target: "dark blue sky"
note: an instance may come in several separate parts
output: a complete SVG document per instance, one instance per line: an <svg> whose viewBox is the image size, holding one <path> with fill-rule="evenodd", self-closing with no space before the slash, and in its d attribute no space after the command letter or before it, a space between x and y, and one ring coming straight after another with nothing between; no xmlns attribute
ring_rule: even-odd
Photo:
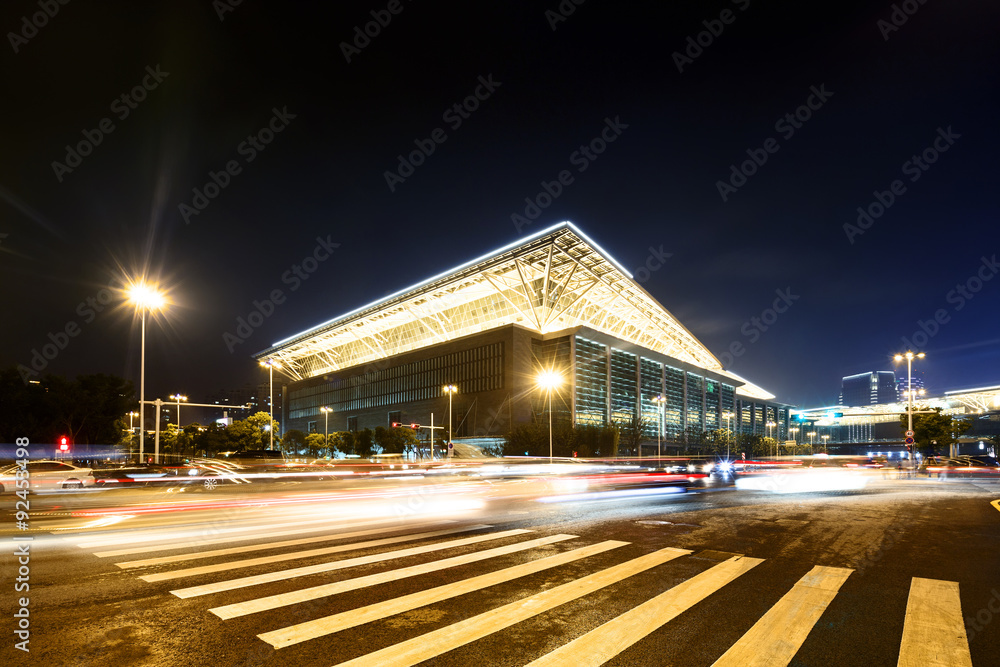
<svg viewBox="0 0 1000 667"><path fill-rule="evenodd" d="M147 329L147 395L183 392L197 402L218 389L264 378L249 355L270 344L561 220L571 220L630 270L669 253L641 284L717 355L737 372L795 405L835 402L841 375L892 368L891 356L913 341L929 354L921 366L931 392L1000 383L998 239L998 5L985 2L846 2L829 5L751 0L686 3L529 2L507 5L439 7L410 2L341 3L326 9L247 0L219 16L220 2L68 3L36 29L38 3L17 1L2 8L5 142L0 159L0 365L31 365L34 350L64 342L44 370L64 374L110 372L139 380L139 333L128 310L105 291L121 268L146 268L170 286L175 305ZM240 344L223 338L277 288L285 298ZM528 227L514 224L530 204L565 169L573 178ZM293 269L316 251L319 238L338 246L303 279ZM610 122L618 129L601 154L583 152ZM435 147L410 174L397 158L418 148ZM470 112L452 108L478 91ZM785 313L768 314L780 292Z"/></svg>

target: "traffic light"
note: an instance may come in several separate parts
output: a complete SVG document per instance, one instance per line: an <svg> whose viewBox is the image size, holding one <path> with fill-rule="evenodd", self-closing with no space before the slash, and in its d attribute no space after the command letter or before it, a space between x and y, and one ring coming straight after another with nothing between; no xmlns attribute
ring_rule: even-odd
<svg viewBox="0 0 1000 667"><path fill-rule="evenodd" d="M394 428L398 428L402 426L401 422L392 422L391 425Z"/></svg>
<svg viewBox="0 0 1000 667"><path fill-rule="evenodd" d="M59 439L59 444L58 448L60 452L65 452L69 451L69 447L68 438L65 436L61 436Z"/></svg>
<svg viewBox="0 0 1000 667"><path fill-rule="evenodd" d="M417 423L411 423L409 427L415 430L416 430L420 428L420 425Z"/></svg>

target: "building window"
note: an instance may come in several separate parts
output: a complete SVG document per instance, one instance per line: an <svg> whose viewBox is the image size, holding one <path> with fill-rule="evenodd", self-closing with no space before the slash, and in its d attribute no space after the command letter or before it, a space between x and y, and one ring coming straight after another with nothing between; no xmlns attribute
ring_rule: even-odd
<svg viewBox="0 0 1000 667"><path fill-rule="evenodd" d="M358 432L358 419L355 415L347 418L347 427L348 431L353 432Z"/></svg>
<svg viewBox="0 0 1000 667"><path fill-rule="evenodd" d="M390 426L394 423L401 422L401 411L389 411L388 414L388 421L387 425Z"/></svg>
<svg viewBox="0 0 1000 667"><path fill-rule="evenodd" d="M317 431L317 422L313 421L309 421L307 424L307 433L316 433Z"/></svg>

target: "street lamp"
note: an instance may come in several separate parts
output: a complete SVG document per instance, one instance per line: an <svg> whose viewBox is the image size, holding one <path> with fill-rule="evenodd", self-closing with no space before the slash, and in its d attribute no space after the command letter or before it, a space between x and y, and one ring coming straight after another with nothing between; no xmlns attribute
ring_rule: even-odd
<svg viewBox="0 0 1000 667"><path fill-rule="evenodd" d="M273 449L273 371L275 367L281 368L280 364L272 359L269 359L259 362L262 367L268 368L269 372L269 389L270 393L269 400L269 413L270 419L268 427L269 435L269 449Z"/></svg>
<svg viewBox="0 0 1000 667"><path fill-rule="evenodd" d="M554 371L550 370L541 372L537 377L537 385L541 388L545 389L548 395L549 429L550 466L553 462L553 446L552 413L551 398L552 390L561 386L562 380L561 376Z"/></svg>
<svg viewBox="0 0 1000 667"><path fill-rule="evenodd" d="M187 401L189 397L179 394L169 395L169 398L174 399L177 404L177 427L179 430L181 426L180 413L180 401Z"/></svg>
<svg viewBox="0 0 1000 667"><path fill-rule="evenodd" d="M904 355L895 355L894 360L899 363L905 358L907 362L908 376L907 390L908 400L908 431L912 433L913 429L912 411L913 405L912 372L912 362L914 357L923 359L926 354L922 352L915 354L911 351L907 351ZM916 447L914 442L913 452L911 452L911 467L916 468L916 459L915 454Z"/></svg>
<svg viewBox="0 0 1000 667"><path fill-rule="evenodd" d="M458 391L457 386L450 384L444 387L443 391L448 394L449 400L449 436L447 457L451 459L452 453L452 395ZM433 432L431 435L432 439L431 453L433 461Z"/></svg>
<svg viewBox="0 0 1000 667"><path fill-rule="evenodd" d="M771 434L774 432L769 429L772 429L775 425L776 427L776 422L772 421L769 421L765 423L769 430L769 434ZM775 440L775 455L777 455L777 444ZM769 435L770 436L773 440L773 435Z"/></svg>
<svg viewBox="0 0 1000 667"><path fill-rule="evenodd" d="M319 410L325 414L325 443L327 451L329 455L329 444L328 435L329 431L328 427L329 413L333 411L330 407L322 406Z"/></svg>
<svg viewBox="0 0 1000 667"><path fill-rule="evenodd" d="M817 434L816 431L811 431L806 434L810 437L810 446L814 445L814 438Z"/></svg>
<svg viewBox="0 0 1000 667"><path fill-rule="evenodd" d="M823 441L824 447L824 453L828 453L827 444L827 442L830 437L829 435L825 434L820 437Z"/></svg>
<svg viewBox="0 0 1000 667"><path fill-rule="evenodd" d="M139 454L140 460L144 455L144 388L145 366L145 320L147 310L163 308L167 303L165 295L153 286L141 282L131 284L126 291L128 300L135 305L136 311L140 313L141 321L141 363L140 386L140 425Z"/></svg>
<svg viewBox="0 0 1000 667"><path fill-rule="evenodd" d="M794 427L789 429L789 431L793 436L793 440L795 440L796 448L797 446L797 433L798 433L800 429L796 427Z"/></svg>
<svg viewBox="0 0 1000 667"><path fill-rule="evenodd" d="M661 435L663 428L663 415L664 405L667 399L663 395L658 395L650 400L658 404L659 427L657 432L658 440L657 447L658 460L657 465L660 466L660 459L662 458L661 449Z"/></svg>
<svg viewBox="0 0 1000 667"><path fill-rule="evenodd" d="M727 427L727 460L729 459L730 453L730 441L732 438L731 419L735 416L734 413L726 411L728 412L724 412L722 416L726 419Z"/></svg>

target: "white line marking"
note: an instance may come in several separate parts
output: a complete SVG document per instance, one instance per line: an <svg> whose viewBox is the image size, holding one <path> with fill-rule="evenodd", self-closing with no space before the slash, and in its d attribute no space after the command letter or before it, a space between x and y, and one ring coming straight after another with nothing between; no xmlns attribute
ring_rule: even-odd
<svg viewBox="0 0 1000 667"><path fill-rule="evenodd" d="M626 545L628 543L616 541L607 541L521 564L515 566L375 604L258 635L277 649L340 631L438 602L535 573Z"/></svg>
<svg viewBox="0 0 1000 667"><path fill-rule="evenodd" d="M530 663L529 667L585 667L601 665L762 562L762 559L737 556L720 563L623 614L576 639Z"/></svg>
<svg viewBox="0 0 1000 667"><path fill-rule="evenodd" d="M898 663L898 667L972 667L972 662L960 603L959 584L955 582L913 577L911 583L906 610Z"/></svg>
<svg viewBox="0 0 1000 667"><path fill-rule="evenodd" d="M823 613L832 601L843 584L854 570L845 568L816 566L804 576L739 640L714 663L713 667L775 667L789 664Z"/></svg>
<svg viewBox="0 0 1000 667"><path fill-rule="evenodd" d="M187 598L256 585L290 579L302 576L342 569L453 548L466 546L481 542L531 532L526 530L512 530L499 533L493 533L428 545L367 556L286 570L170 591L179 598ZM474 528L459 528L449 532L460 532Z"/></svg>
<svg viewBox="0 0 1000 667"><path fill-rule="evenodd" d="M510 545L408 567L304 589L210 609L210 611L223 619L227 619L338 594L345 592L432 572L438 572L445 569L527 550L577 537L573 535L558 534Z"/></svg>
<svg viewBox="0 0 1000 667"><path fill-rule="evenodd" d="M432 658L496 632L651 568L692 552L673 548L665 548L523 599L511 603L457 623L361 657L343 664L355 667L362 665L376 665L380 667L409 666Z"/></svg>
<svg viewBox="0 0 1000 667"><path fill-rule="evenodd" d="M313 537L258 544L201 552L197 552L116 563L118 567L125 569L207 558L308 544L333 541L409 529L425 528L440 523L435 521L429 521L411 524L407 526L373 528L342 533L330 533ZM368 522L353 525L372 525ZM315 532L314 528L308 532Z"/></svg>
<svg viewBox="0 0 1000 667"><path fill-rule="evenodd" d="M459 532L489 528L489 525L474 525L469 527L455 528L419 533L413 533L380 539L275 555L189 568L141 576L140 579L149 582L161 581L276 563L344 552L442 536ZM515 534L530 531L519 531Z"/></svg>

